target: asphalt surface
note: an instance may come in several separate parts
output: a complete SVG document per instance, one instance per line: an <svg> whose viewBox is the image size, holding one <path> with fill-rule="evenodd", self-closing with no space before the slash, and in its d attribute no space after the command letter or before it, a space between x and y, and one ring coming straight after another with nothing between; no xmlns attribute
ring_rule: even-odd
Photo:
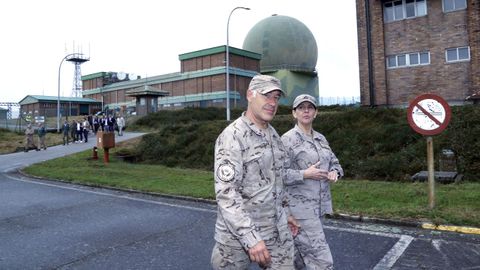
<svg viewBox="0 0 480 270"><path fill-rule="evenodd" d="M0 155L0 172L7 172L16 170L20 168L28 166L32 164L68 155L90 149L93 151L93 147L97 145L96 137L92 134L90 134L89 139L87 143L72 143L68 145L60 145L49 147L45 150L38 151L32 150L28 152L20 152L4 155ZM119 142L143 135L145 133L125 132L123 136L115 136L115 141Z"/></svg>
<svg viewBox="0 0 480 270"><path fill-rule="evenodd" d="M44 151L12 154L0 156L0 233L0 269L210 269L210 256L213 245L213 232L216 215L216 206L212 203L172 198L140 193L90 187L33 178L17 173L17 169L46 159L59 157L75 152L93 148L95 142L52 147ZM325 221L325 233L335 261L335 269L480 269L480 235L422 229L417 227L394 225L388 222L376 223L374 219L367 222L356 222L348 219L329 219ZM117 141L140 135L128 133L123 137L116 137ZM249 269L259 269L254 265Z"/></svg>

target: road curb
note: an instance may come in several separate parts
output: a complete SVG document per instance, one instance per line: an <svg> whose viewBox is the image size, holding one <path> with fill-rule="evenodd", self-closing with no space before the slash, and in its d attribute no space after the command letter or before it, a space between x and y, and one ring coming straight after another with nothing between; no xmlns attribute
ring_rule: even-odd
<svg viewBox="0 0 480 270"><path fill-rule="evenodd" d="M480 235L480 228L464 226L446 225L436 225L431 223L410 221L396 220L376 218L338 213L331 215L326 218L341 219L360 222L367 222L381 224L410 227L414 227L431 230L442 231L447 231L468 234L473 234Z"/></svg>
<svg viewBox="0 0 480 270"><path fill-rule="evenodd" d="M480 228L471 227L463 226L443 225L436 225L429 223L423 223L421 228L428 229L443 231L457 232L467 234L475 234L480 235Z"/></svg>
<svg viewBox="0 0 480 270"><path fill-rule="evenodd" d="M480 235L480 228L464 226L444 225L437 225L430 223L410 221L376 218L358 215L353 215L341 213L335 213L331 215L326 215L327 219L347 220L351 221L364 222L389 225L420 228L429 230L446 231L459 233ZM211 204L216 204L215 200L168 194L153 192L147 192L129 189L79 183L73 183L65 180L45 178L27 174L21 169L17 169L17 172L22 175L34 179L38 179L50 181L54 181L90 187L110 189L110 190L156 196L174 199L179 199L187 201L199 202Z"/></svg>

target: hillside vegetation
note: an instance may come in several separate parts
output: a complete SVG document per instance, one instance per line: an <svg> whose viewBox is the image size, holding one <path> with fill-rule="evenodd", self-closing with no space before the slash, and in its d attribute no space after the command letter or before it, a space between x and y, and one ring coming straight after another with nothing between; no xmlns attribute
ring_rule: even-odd
<svg viewBox="0 0 480 270"><path fill-rule="evenodd" d="M319 107L319 114L314 123L314 129L325 135L344 168L346 178L397 181L409 180L412 175L427 168L426 161L426 142L425 137L414 132L407 123L406 109L398 109L339 107ZM167 166L211 170L213 166L213 155L215 139L228 123L225 120L225 110L218 108L195 109L189 108L182 110L157 112L137 120L130 128L135 129L152 129L156 131L145 135L134 152L142 162L153 164L162 164ZM480 132L480 107L476 106L452 107L452 118L448 127L442 134L434 136L435 168L438 170L442 149L450 149L454 153L458 173L464 174L464 180L480 181L480 143L478 139ZM280 135L294 126L290 108L281 106L272 124ZM236 119L242 112L238 110L232 110L232 119Z"/></svg>

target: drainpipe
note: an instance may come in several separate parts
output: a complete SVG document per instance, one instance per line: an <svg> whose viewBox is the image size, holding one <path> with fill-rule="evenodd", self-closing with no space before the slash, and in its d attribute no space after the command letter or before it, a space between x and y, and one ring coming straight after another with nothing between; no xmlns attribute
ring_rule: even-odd
<svg viewBox="0 0 480 270"><path fill-rule="evenodd" d="M373 63L372 49L371 26L370 9L369 0L365 0L365 7L366 25L367 37L366 35L367 43L368 67L369 90L370 105L371 107L375 107L376 106L375 101L375 88L374 84Z"/></svg>

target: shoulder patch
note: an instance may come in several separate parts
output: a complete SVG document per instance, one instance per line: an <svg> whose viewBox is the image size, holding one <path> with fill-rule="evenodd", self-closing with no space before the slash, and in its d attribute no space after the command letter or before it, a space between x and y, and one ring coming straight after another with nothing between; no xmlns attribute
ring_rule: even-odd
<svg viewBox="0 0 480 270"><path fill-rule="evenodd" d="M234 179L235 173L234 167L232 164L226 163L228 164L223 164L219 166L216 172L216 175L221 181L228 182L232 181Z"/></svg>

